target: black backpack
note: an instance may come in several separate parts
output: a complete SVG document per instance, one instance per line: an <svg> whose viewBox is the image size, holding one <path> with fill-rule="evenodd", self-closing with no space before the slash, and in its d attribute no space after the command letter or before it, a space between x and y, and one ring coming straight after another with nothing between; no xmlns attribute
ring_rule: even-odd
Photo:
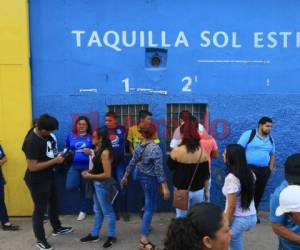
<svg viewBox="0 0 300 250"><path fill-rule="evenodd" d="M250 142L251 144L251 142L254 138L256 134L256 129L252 129L251 132L249 139L246 145L246 148ZM272 145L273 145L273 140L270 134L269 137L269 138Z"/></svg>

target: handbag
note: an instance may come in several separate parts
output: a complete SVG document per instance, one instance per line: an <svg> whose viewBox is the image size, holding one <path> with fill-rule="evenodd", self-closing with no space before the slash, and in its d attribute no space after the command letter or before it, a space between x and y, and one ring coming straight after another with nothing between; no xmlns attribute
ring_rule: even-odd
<svg viewBox="0 0 300 250"><path fill-rule="evenodd" d="M184 210L188 210L189 192L191 188L195 175L198 169L200 163L201 162L198 162L193 174L193 175L189 184L188 189L178 189L174 187L173 196L173 207L179 209ZM200 160L202 156L203 149L202 149L200 154L199 161L201 161Z"/></svg>

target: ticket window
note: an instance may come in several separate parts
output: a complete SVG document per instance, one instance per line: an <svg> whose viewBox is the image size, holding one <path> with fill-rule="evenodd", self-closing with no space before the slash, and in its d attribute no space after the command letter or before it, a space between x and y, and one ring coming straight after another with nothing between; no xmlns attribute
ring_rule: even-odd
<svg viewBox="0 0 300 250"><path fill-rule="evenodd" d="M208 109L207 104L187 103L175 103L173 104L167 104L167 124L166 129L167 133L166 142L166 147L169 152L170 150L170 144L173 134L175 130L179 125L179 118L180 112L185 111L190 111L192 115L196 117L201 124L207 129L208 127Z"/></svg>
<svg viewBox="0 0 300 250"><path fill-rule="evenodd" d="M137 124L138 120L139 111L142 110L149 110L149 105L147 104L132 104L130 105L108 105L108 111L113 111L117 114L118 118L118 122L119 124L124 126L128 129L129 127L134 125Z"/></svg>

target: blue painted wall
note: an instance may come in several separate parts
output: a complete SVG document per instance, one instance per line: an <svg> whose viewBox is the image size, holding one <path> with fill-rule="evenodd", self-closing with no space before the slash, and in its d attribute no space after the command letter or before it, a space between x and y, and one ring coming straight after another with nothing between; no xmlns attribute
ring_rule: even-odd
<svg viewBox="0 0 300 250"><path fill-rule="evenodd" d="M71 128L72 114L98 112L99 120L95 122L103 126L103 116L107 109L107 105L116 104L148 104L156 119L160 121L166 119L166 104L171 103L207 103L210 116L210 125L216 120L223 119L230 127L230 133L224 139L222 135L222 127L216 131L221 153L226 144L237 141L242 132L255 127L259 118L264 115L271 116L274 120L273 136L276 143L277 168L269 183L262 207L267 208L270 191L282 180L282 168L284 161L289 154L299 151L298 145L300 112L298 108L300 93L299 81L300 19L298 12L300 3L296 0L282 2L278 1L208 1L134 0L130 1L66 0L31 0L29 4L30 10L30 28L33 110L34 117L48 111L60 120L60 128L57 134L60 146L64 144L64 139ZM145 48L157 46L167 48L167 66L161 69L150 69L145 67ZM223 180L224 166L221 158L213 162L213 191L212 200L222 205L225 199L220 192ZM61 192L61 210L67 213L76 211L78 196L63 190L64 177L60 177L58 181ZM131 187L132 194L129 200L133 211L139 207L133 201L137 187ZM156 91L167 91L167 94L138 92L136 88L147 88ZM160 126L161 147L165 150L164 126ZM159 210L171 209L170 203L159 201ZM126 92L123 81L128 78L129 84L130 92ZM188 80L193 80L187 91L182 91ZM136 33L136 42L126 48L123 43L131 43Z"/></svg>

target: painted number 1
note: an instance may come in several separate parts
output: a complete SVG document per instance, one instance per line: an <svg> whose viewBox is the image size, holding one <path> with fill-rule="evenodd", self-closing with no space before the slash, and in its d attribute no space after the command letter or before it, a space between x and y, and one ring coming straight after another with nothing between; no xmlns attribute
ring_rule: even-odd
<svg viewBox="0 0 300 250"><path fill-rule="evenodd" d="M193 82L193 78L190 76L186 76L182 78L182 83L184 83L184 85L182 89L182 92L191 92L192 90L191 91L191 86ZM197 76L195 76L194 79L195 82L197 82Z"/></svg>
<svg viewBox="0 0 300 250"><path fill-rule="evenodd" d="M125 92L129 92L130 91L129 82L129 78L124 78L126 79L122 80L123 84L124 82Z"/></svg>

